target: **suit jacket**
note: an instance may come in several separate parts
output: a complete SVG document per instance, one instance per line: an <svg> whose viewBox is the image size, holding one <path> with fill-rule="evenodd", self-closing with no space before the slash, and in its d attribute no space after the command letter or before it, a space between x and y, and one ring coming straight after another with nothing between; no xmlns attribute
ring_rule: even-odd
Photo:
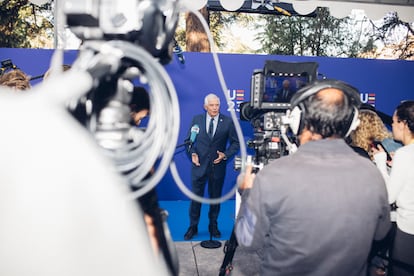
<svg viewBox="0 0 414 276"><path fill-rule="evenodd" d="M229 161L238 151L240 146L233 122L231 118L221 114L219 114L216 131L212 139L209 136L206 130L206 113L197 115L192 120L191 126L198 125L199 127L199 132L192 146L188 146L187 152L191 161L191 154L195 153L199 156L200 166L198 167L192 164L192 178L198 178L205 174L209 166L212 166L213 162L218 156L217 151L223 152ZM226 164L226 160L224 160L218 164L214 165L214 172L217 178L225 176ZM187 140L188 140L192 131L188 131Z"/></svg>
<svg viewBox="0 0 414 276"><path fill-rule="evenodd" d="M290 88L288 89L287 90L287 94L284 98L284 92L286 89L282 88L278 90L276 95L277 97L276 101L277 100L285 101L289 101L293 95L294 93Z"/></svg>

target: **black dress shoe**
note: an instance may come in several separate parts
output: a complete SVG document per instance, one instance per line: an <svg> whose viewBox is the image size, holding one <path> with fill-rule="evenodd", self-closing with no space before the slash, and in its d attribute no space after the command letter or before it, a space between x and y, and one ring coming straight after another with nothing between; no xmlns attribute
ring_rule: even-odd
<svg viewBox="0 0 414 276"><path fill-rule="evenodd" d="M196 235L198 232L198 230L196 226L190 226L184 236L184 239L187 240L191 240L195 234Z"/></svg>
<svg viewBox="0 0 414 276"><path fill-rule="evenodd" d="M221 236L221 234L219 230L218 229L217 225L210 225L209 227L209 231L212 237L216 238L220 238Z"/></svg>

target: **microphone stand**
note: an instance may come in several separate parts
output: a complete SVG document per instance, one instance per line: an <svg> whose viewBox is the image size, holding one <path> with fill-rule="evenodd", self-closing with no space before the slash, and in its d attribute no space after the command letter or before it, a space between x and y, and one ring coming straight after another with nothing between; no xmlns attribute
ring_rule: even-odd
<svg viewBox="0 0 414 276"><path fill-rule="evenodd" d="M210 234L210 238L209 240L205 240L200 243L200 245L204 248L211 249L220 248L222 244L221 243L220 241L214 240L212 238L212 234Z"/></svg>
<svg viewBox="0 0 414 276"><path fill-rule="evenodd" d="M187 148L187 152L189 152L193 143L192 141L188 139L189 140L185 140L183 144L177 145L175 149L176 149L176 150L180 148L185 147L188 145L189 145L188 150ZM176 151L174 155L176 155L177 154L185 151L185 149L178 151Z"/></svg>
<svg viewBox="0 0 414 276"><path fill-rule="evenodd" d="M212 237L212 232L210 228L210 239L208 240L202 241L200 244L203 248L212 249L221 247L221 242L216 240L213 240Z"/></svg>
<svg viewBox="0 0 414 276"><path fill-rule="evenodd" d="M186 147L184 146L190 145L190 147L191 149L191 145L194 143L190 141L192 140L185 140L183 144L177 145L176 148L177 149L181 147Z"/></svg>

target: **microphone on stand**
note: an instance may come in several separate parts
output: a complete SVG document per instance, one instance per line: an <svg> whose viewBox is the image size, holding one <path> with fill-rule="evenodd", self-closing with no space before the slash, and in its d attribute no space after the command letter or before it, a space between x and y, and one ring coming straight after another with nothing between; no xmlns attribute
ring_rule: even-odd
<svg viewBox="0 0 414 276"><path fill-rule="evenodd" d="M177 146L176 145L176 149L180 148L181 147L186 147L188 144L188 149L187 149L189 152L192 146L195 142L195 141L200 129L199 130L199 126L196 124L194 124L191 129L191 133L189 138L184 141L184 143Z"/></svg>
<svg viewBox="0 0 414 276"><path fill-rule="evenodd" d="M191 129L191 132L189 140L189 145L188 150L190 150L192 146L195 142L195 141L200 129L199 130L199 126L196 124L194 124Z"/></svg>

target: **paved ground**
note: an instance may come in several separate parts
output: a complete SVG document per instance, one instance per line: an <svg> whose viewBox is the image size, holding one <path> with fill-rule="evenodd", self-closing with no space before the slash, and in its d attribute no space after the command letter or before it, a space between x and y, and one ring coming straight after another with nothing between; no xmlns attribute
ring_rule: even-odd
<svg viewBox="0 0 414 276"><path fill-rule="evenodd" d="M225 257L226 256L223 250L226 240L230 238L234 224L234 215L235 203L233 199L222 203L219 220L218 219L219 228L222 234L221 247L216 249L209 249L201 247L201 241L210 239L210 235L208 231L208 208L203 206L201 212L201 219L198 228L198 234L194 237L192 241L184 241L183 237L189 225L188 212L190 201L161 201L160 205L169 212L168 223L178 256L179 262L179 276L218 276ZM258 275L258 261L256 255L245 253L241 248L236 248L232 263L234 268L229 276L254 276Z"/></svg>
<svg viewBox="0 0 414 276"><path fill-rule="evenodd" d="M179 260L179 276L216 276L220 274L220 269L226 256L223 250L225 241L221 241L222 245L220 248L212 249L203 248L200 244L200 242L188 241L190 242L175 242L175 244ZM224 275L241 276L253 276L258 275L258 258L254 254L248 253L237 247L233 259L233 269L230 273Z"/></svg>
<svg viewBox="0 0 414 276"><path fill-rule="evenodd" d="M190 241L188 242L175 242L177 252L179 261L179 276L216 276L220 275L220 269L226 256L223 251L224 241L221 241L222 245L220 248L214 249L207 249L202 247L199 242ZM259 275L259 261L258 256L250 252L247 252L237 246L233 259L233 271L223 275L232 276L255 276ZM371 276L385 275L383 274L377 274L374 267L370 267L369 274Z"/></svg>

